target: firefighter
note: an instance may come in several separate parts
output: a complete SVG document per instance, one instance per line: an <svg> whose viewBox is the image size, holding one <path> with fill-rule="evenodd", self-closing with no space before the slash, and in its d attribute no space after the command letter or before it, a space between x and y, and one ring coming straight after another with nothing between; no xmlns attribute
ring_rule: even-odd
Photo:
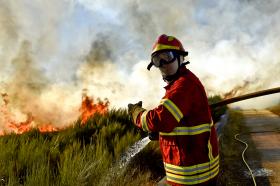
<svg viewBox="0 0 280 186"><path fill-rule="evenodd" d="M181 43L177 38L163 34L158 38L153 46L151 57L151 61L147 68L149 70L153 66L159 69L162 75L163 80L167 82L167 86L165 86L166 92L160 103L156 108L149 110L142 108L142 102L128 105L128 110L132 118L135 125L145 131L150 132L159 132L159 142L165 170L167 184L172 185L216 185L217 176L219 172L219 157L217 135L212 120L206 94L203 86L198 78L185 66L189 62L184 62L184 57L188 55Z"/></svg>

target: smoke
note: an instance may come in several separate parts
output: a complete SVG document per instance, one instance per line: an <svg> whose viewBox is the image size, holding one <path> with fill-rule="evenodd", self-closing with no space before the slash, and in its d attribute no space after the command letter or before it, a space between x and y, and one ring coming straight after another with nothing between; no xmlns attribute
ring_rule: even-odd
<svg viewBox="0 0 280 186"><path fill-rule="evenodd" d="M110 99L111 107L125 107L130 102L143 101L146 108L152 108L157 105L164 94L164 84L157 69L153 67L150 72L145 69L149 62L151 47L158 36L163 33L173 35L180 39L188 53L191 63L188 67L201 79L209 95L219 94L223 96L235 96L263 89L280 86L280 35L280 24L278 20L280 16L280 5L277 0L270 0L265 2L260 0L234 1L229 2L225 0L214 1L204 0L171 2L167 0L144 1L134 0L125 0L117 3L111 0L98 0L94 1L86 0L41 1L37 0L31 1L23 0L19 2L9 1L0 1L0 93L7 93L9 97L11 110L19 115L31 113L38 123L46 123L50 122L63 125L74 120L79 115L78 111L83 89L87 89L90 96ZM265 107L280 100L279 95L264 101L253 101L250 107Z"/></svg>
<svg viewBox="0 0 280 186"><path fill-rule="evenodd" d="M78 117L77 113L74 109L77 105L71 105L73 101L73 93L67 92L71 90L64 90L51 84L40 69L39 69L32 56L31 49L31 44L27 41L23 41L15 58L11 62L12 69L10 79L6 82L8 86L4 88L6 93L1 94L5 95L4 104L12 110L10 112L14 114L14 116L10 116L13 121L27 121L31 116L34 120L34 125L41 125L52 124L55 126L64 126L74 121Z"/></svg>

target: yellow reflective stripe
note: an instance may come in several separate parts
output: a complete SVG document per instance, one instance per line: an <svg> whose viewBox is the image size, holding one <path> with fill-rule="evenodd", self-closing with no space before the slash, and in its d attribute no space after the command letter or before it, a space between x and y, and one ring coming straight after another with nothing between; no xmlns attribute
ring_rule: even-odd
<svg viewBox="0 0 280 186"><path fill-rule="evenodd" d="M143 130L145 131L149 131L149 129L147 125L146 114L147 116L148 111L144 111L141 116L141 125Z"/></svg>
<svg viewBox="0 0 280 186"><path fill-rule="evenodd" d="M213 126L213 123L209 124L209 123L207 124L203 124L191 127L178 127L174 128L172 132L168 133L160 132L160 135L164 136L168 136L185 135L195 135L210 131L212 126Z"/></svg>
<svg viewBox="0 0 280 186"><path fill-rule="evenodd" d="M179 46L174 46L161 44L157 44L152 53L157 51L167 49L171 49L180 50Z"/></svg>
<svg viewBox="0 0 280 186"><path fill-rule="evenodd" d="M192 185L205 182L211 179L217 175L219 171L219 166L218 166L213 169L205 173L197 175L191 176L185 176L177 175L170 173L166 172L167 178L167 180L172 182L181 184Z"/></svg>
<svg viewBox="0 0 280 186"><path fill-rule="evenodd" d="M210 160L214 159L212 153L212 146L209 138L208 143L208 151L209 149L208 154Z"/></svg>
<svg viewBox="0 0 280 186"><path fill-rule="evenodd" d="M168 99L162 99L160 103L166 108L167 108L170 113L174 116L177 121L177 122L181 122L180 121L183 117L183 115L179 108L170 100Z"/></svg>
<svg viewBox="0 0 280 186"><path fill-rule="evenodd" d="M211 140L210 142L211 138L211 129L213 125L213 120L211 124L209 139L208 140L208 151L209 149L208 154L210 160L214 159L213 156L212 149Z"/></svg>
<svg viewBox="0 0 280 186"><path fill-rule="evenodd" d="M215 167L219 164L219 156L218 156L214 158L214 159L204 163L190 166L180 166L169 164L164 162L164 166L166 171L171 173L183 175L191 175L199 173L206 172L206 171Z"/></svg>

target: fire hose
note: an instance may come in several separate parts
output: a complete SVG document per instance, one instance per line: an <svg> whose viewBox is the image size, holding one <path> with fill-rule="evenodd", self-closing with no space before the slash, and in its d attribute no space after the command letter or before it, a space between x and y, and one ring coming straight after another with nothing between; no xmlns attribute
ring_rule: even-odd
<svg viewBox="0 0 280 186"><path fill-rule="evenodd" d="M259 91L252 93L247 94L240 96L235 97L228 99L226 99L222 101L212 104L210 106L211 109L221 106L222 106L236 102L242 101L244 100L253 98L267 95L271 94L278 93L280 92L280 87L276 87L278 88L273 88L260 91Z"/></svg>

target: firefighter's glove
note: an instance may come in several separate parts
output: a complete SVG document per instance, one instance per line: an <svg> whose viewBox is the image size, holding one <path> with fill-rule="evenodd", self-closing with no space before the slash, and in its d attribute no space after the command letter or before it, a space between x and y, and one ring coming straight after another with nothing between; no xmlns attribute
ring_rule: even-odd
<svg viewBox="0 0 280 186"><path fill-rule="evenodd" d="M137 102L139 103L133 104L128 104L128 112L130 115L134 124L136 125L136 123L137 117L139 113L145 110L146 109L142 108L142 101Z"/></svg>

